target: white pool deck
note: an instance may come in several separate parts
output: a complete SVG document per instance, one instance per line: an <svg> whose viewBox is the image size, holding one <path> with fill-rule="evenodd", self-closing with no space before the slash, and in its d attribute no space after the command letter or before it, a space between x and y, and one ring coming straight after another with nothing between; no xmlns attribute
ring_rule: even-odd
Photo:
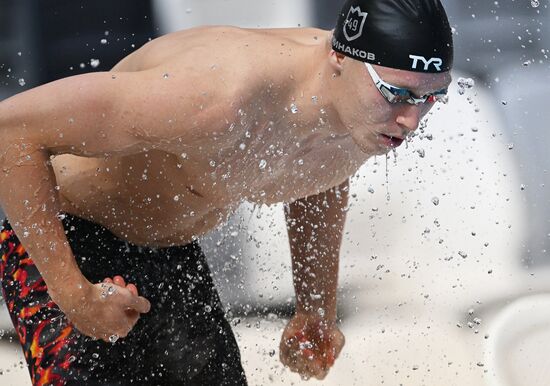
<svg viewBox="0 0 550 386"><path fill-rule="evenodd" d="M488 102L484 91L477 87L461 96L452 88L450 102L430 116L426 132L398 151L397 162L392 155L388 163L388 185L384 156L369 162L353 180L352 189L353 196L346 227L340 270L341 301L346 312L341 328L346 337L346 346L325 381L305 381L283 368L278 359L279 338L286 321L251 318L245 318L235 329L250 385L458 385L546 386L550 373L544 362L550 353L550 271L529 271L520 265L526 229L525 202L513 150ZM246 245L245 261L249 268L246 286L252 299L258 301L270 297L275 303L292 295L288 251L280 207L262 209L261 219L249 215L249 230L260 243L258 250L253 242ZM2 340L0 346L0 385L30 385L18 346ZM473 96L473 104L468 103L467 96Z"/></svg>

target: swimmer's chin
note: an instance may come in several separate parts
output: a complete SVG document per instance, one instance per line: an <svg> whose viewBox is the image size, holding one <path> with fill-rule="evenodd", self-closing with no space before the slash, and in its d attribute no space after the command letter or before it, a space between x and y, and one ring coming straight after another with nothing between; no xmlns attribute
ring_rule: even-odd
<svg viewBox="0 0 550 386"><path fill-rule="evenodd" d="M392 149L396 148L392 146L386 146L382 144L378 143L374 143L370 142L365 144L358 143L356 140L355 143L359 149L365 156L369 158L373 156L384 155L391 151Z"/></svg>

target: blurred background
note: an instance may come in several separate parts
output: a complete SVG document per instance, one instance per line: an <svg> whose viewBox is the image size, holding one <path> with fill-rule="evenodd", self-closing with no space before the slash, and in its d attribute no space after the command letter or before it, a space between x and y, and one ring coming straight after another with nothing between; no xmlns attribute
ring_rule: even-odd
<svg viewBox="0 0 550 386"><path fill-rule="evenodd" d="M288 245L281 207L242 206L228 223L202 239L228 316L236 332L250 385L284 384L363 385L547 385L550 374L546 359L550 354L550 158L547 154L550 143L548 96L550 38L548 0L462 1L443 0L454 30L455 65L449 103L435 108L410 144L391 155L370 160L352 180L352 196L343 247L340 272L339 317L347 343L333 370L324 381L304 381L282 367L278 360L278 341L294 305ZM0 99L58 78L93 71L106 71L126 55L160 34L204 24L228 24L246 27L309 27L332 29L343 0L117 0L58 0L52 1L0 0ZM5 309L0 315L0 385L29 385L27 370Z"/></svg>

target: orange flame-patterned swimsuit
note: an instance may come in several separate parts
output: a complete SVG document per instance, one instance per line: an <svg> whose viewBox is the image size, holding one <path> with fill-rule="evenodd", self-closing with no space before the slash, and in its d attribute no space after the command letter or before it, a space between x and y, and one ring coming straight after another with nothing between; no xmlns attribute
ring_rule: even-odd
<svg viewBox="0 0 550 386"><path fill-rule="evenodd" d="M93 283L102 281L106 277L121 275L128 281L136 284L141 295L149 299L152 305L151 312L143 315L128 336L112 344L90 338L80 334L49 296L44 280L6 218L0 232L0 277L3 295L25 356L33 385L247 385L240 361L240 354L233 334L226 320L203 253L197 243L182 246L163 248L140 247L120 239L98 224L66 214L63 222L72 251L83 274Z"/></svg>

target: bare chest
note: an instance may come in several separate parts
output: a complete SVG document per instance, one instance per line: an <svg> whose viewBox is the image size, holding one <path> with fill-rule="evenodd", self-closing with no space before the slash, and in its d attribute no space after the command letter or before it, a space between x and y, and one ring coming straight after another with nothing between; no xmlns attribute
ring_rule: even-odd
<svg viewBox="0 0 550 386"><path fill-rule="evenodd" d="M229 141L208 141L190 148L174 148L150 151L129 156L101 159L64 155L56 157L53 162L64 210L100 222L129 241L144 244L143 235L153 236L156 245L166 245L190 240L192 236L202 234L219 224L243 201L269 204L278 202L291 201L326 190L338 184L357 170L362 161L350 148L348 138L319 134L310 136L305 140L291 131L281 132L267 123L244 128Z"/></svg>

